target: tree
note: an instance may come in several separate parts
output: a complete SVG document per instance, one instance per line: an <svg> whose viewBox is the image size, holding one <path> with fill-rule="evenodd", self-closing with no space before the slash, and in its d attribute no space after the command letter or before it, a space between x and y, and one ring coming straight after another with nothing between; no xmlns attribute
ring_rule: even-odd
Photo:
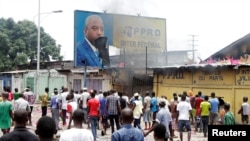
<svg viewBox="0 0 250 141"><path fill-rule="evenodd" d="M35 24L33 22L26 20L16 22L11 18L6 19L2 18L0 18L0 71L5 71L14 70L16 69L18 65L24 65L28 64L37 60L37 28ZM40 61L43 62L48 62L52 60L50 59L60 61L64 58L60 55L61 45L57 45L55 40L48 34L44 32L44 30L41 26L41 30L40 43L41 48L40 55Z"/></svg>

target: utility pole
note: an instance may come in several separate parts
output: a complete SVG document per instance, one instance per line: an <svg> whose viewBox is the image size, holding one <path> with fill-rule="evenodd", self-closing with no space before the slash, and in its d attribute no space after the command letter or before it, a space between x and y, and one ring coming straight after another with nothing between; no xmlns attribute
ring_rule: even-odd
<svg viewBox="0 0 250 141"><path fill-rule="evenodd" d="M199 41L194 39L199 35L189 35L191 38L192 39L188 41L191 41L192 51L192 63L195 63L195 51L197 51L195 48L195 46L199 46L195 44L195 42Z"/></svg>

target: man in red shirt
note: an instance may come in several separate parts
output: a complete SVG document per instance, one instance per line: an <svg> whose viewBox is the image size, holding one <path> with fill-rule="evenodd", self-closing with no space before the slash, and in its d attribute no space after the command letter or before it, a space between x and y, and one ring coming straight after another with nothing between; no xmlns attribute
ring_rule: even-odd
<svg viewBox="0 0 250 141"><path fill-rule="evenodd" d="M195 102L194 103L196 111L195 122L195 131L199 131L198 130L199 127L201 132L202 130L201 114L200 105L203 100L204 99L200 96L202 95L201 92L198 92L198 95L196 95Z"/></svg>
<svg viewBox="0 0 250 141"><path fill-rule="evenodd" d="M98 122L99 112L100 104L99 100L95 98L95 94L98 92L95 90L94 90L90 92L91 99L88 100L87 105L88 114L91 126L91 130L94 137L94 141L96 141L97 135L97 128Z"/></svg>

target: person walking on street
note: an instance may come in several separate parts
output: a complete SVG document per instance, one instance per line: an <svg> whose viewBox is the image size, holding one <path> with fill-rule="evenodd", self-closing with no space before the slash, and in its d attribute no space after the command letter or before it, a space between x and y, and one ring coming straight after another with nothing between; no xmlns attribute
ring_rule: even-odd
<svg viewBox="0 0 250 141"><path fill-rule="evenodd" d="M100 110L101 122L103 126L103 130L101 132L102 135L106 135L106 129L107 131L108 122L107 124L108 120L107 122L108 115L107 110L105 114L105 111L106 103L108 92L104 91L106 92L103 92L103 96L104 97L100 98L99 103L100 101Z"/></svg>
<svg viewBox="0 0 250 141"><path fill-rule="evenodd" d="M145 130L149 130L151 127L151 118L150 105L151 97L148 95L150 95L149 91L146 91L146 92L143 102L144 100L143 107L143 118L145 125Z"/></svg>
<svg viewBox="0 0 250 141"><path fill-rule="evenodd" d="M57 133L56 124L54 120L55 119L51 119L53 118L46 116L41 117L39 120L38 120L35 132L39 137L40 141L55 141L54 139L54 135Z"/></svg>
<svg viewBox="0 0 250 141"><path fill-rule="evenodd" d="M60 108L62 117L63 125L64 126L66 126L67 125L66 120L67 109L67 105L68 103L66 99L68 94L70 94L68 92L68 88L63 88L63 94L62 92L59 98L60 100L60 105L61 103Z"/></svg>
<svg viewBox="0 0 250 141"><path fill-rule="evenodd" d="M190 141L191 137L191 128L189 116L191 114L192 110L191 104L186 101L186 95L182 95L181 97L181 101L178 103L177 108L177 119L178 127L180 135L180 140L183 141L183 138L184 126L187 131L188 133L188 141Z"/></svg>
<svg viewBox="0 0 250 141"><path fill-rule="evenodd" d="M51 99L50 104L51 108L52 118L55 122L56 127L56 131L57 130L61 129L59 127L59 112L60 114L59 109L60 103L58 93L58 89L56 88L54 88L54 94Z"/></svg>
<svg viewBox="0 0 250 141"><path fill-rule="evenodd" d="M174 99L171 103L170 106L170 110L172 119L171 126L172 124L172 128L170 128L170 131L173 138L177 138L177 137L174 132L178 129L178 126L176 122L177 118L177 111L178 97L176 94L174 97Z"/></svg>
<svg viewBox="0 0 250 141"><path fill-rule="evenodd" d="M224 106L225 114L224 121L224 125L235 125L235 118L233 112L230 111L230 104L229 103L225 103Z"/></svg>
<svg viewBox="0 0 250 141"><path fill-rule="evenodd" d="M11 125L12 125L13 114L12 111L13 110L12 103L9 101L8 100L9 93L7 92L2 92L2 97L3 101L1 102L0 103L0 112L1 110L0 119L0 129L1 129L3 134L5 134L9 133Z"/></svg>
<svg viewBox="0 0 250 141"><path fill-rule="evenodd" d="M47 87L45 88L45 92L41 97L41 102L42 116L46 116L47 114L47 108L48 104L49 94L48 95L49 91L49 88Z"/></svg>
<svg viewBox="0 0 250 141"><path fill-rule="evenodd" d="M157 114L156 113L156 118L155 125L154 123L152 127L148 132L144 133L144 135L145 137L157 127L157 125L162 124L166 127L166 133L165 131L164 141L168 141L168 139L172 140L172 136L170 130L172 128L171 125L172 117L171 119L171 114L168 109L165 108L166 104L166 101L164 99L160 99L159 102L159 106L160 108Z"/></svg>
<svg viewBox="0 0 250 141"><path fill-rule="evenodd" d="M204 99L203 103L202 101L200 105L201 115L201 119L203 127L203 131L204 137L207 137L208 126L209 120L209 115L211 107L211 105L208 101L208 96L205 96Z"/></svg>
<svg viewBox="0 0 250 141"><path fill-rule="evenodd" d="M28 101L30 109L30 111L28 115L29 119L29 125L32 125L32 115L33 107L35 106L33 106L35 102L35 98L36 98L34 93L31 91L30 87L27 87L24 93L24 96L27 101Z"/></svg>
<svg viewBox="0 0 250 141"><path fill-rule="evenodd" d="M249 121L250 111L250 107L248 103L248 97L243 97L243 102L239 111L238 110L238 114L241 114L241 118L242 124L247 125Z"/></svg>
<svg viewBox="0 0 250 141"><path fill-rule="evenodd" d="M140 126L142 111L143 108L142 101L139 100L139 93L135 93L134 96L135 100L134 100L132 109L134 118L134 127L136 127L140 129L141 129L141 124Z"/></svg>
<svg viewBox="0 0 250 141"><path fill-rule="evenodd" d="M88 100L87 104L88 110L88 114L91 126L91 130L94 138L94 141L96 141L97 135L98 117L99 118L100 103L98 99L95 98L95 94L97 93L96 90L93 90L90 95L91 95L91 99Z"/></svg>
<svg viewBox="0 0 250 141"><path fill-rule="evenodd" d="M218 119L219 107L219 102L218 98L215 97L215 93L213 91L211 94L211 99L209 101L211 105L210 116L210 125L218 124L217 123Z"/></svg>
<svg viewBox="0 0 250 141"><path fill-rule="evenodd" d="M19 95L18 88L15 88L14 91L15 91L14 94L14 101L18 99L19 97Z"/></svg>
<svg viewBox="0 0 250 141"><path fill-rule="evenodd" d="M30 107L28 101L27 102L24 98L24 94L21 93L19 97L14 103L14 110L17 111L22 109L28 111L26 112L30 113Z"/></svg>
<svg viewBox="0 0 250 141"><path fill-rule="evenodd" d="M122 127L118 130L113 133L111 137L111 141L144 141L144 138L143 133L140 129L132 127L132 123L134 119L132 110L130 108L126 108L121 111L121 119Z"/></svg>
<svg viewBox="0 0 250 141"><path fill-rule="evenodd" d="M114 120L116 125L116 127L118 131L120 127L119 116L119 112L121 111L119 98L115 96L115 92L116 91L112 90L109 92L112 94L107 97L106 105L106 109L105 109L108 113L108 117L110 121L111 129L112 134L114 131Z"/></svg>
<svg viewBox="0 0 250 141"><path fill-rule="evenodd" d="M154 140L157 141L165 141L165 134L167 131L166 132L166 127L162 124L158 124L154 129Z"/></svg>
<svg viewBox="0 0 250 141"><path fill-rule="evenodd" d="M94 141L94 138L92 132L88 130L83 128L84 114L84 112L80 109L78 109L73 112L72 120L73 119L74 126L69 129L65 130L61 133L59 141L90 141Z"/></svg>
<svg viewBox="0 0 250 141"><path fill-rule="evenodd" d="M156 115L158 111L158 101L156 97L155 92L152 92L152 97L150 103L150 109L153 115L152 114L153 125L155 123Z"/></svg>
<svg viewBox="0 0 250 141"><path fill-rule="evenodd" d="M201 108L200 106L202 101L204 100L201 96L201 92L198 92L198 94L195 99L195 102L194 103L196 112L195 115L196 113L195 118L195 130L197 133L198 129L199 127L200 132L202 131L203 127L203 125L201 119Z"/></svg>
<svg viewBox="0 0 250 141"><path fill-rule="evenodd" d="M39 139L36 135L32 133L26 128L26 124L28 120L28 112L24 109L18 109L20 110L16 110L14 113L13 121L15 121L15 126L13 131L7 134L3 135L0 139L0 141L39 141Z"/></svg>
<svg viewBox="0 0 250 141"><path fill-rule="evenodd" d="M85 124L88 124L88 129L90 127L89 124L88 120L87 105L87 100L89 99L90 95L90 93L89 93L87 88L85 86L83 89L83 93L81 95L80 102L80 106L83 111L85 116L84 121Z"/></svg>

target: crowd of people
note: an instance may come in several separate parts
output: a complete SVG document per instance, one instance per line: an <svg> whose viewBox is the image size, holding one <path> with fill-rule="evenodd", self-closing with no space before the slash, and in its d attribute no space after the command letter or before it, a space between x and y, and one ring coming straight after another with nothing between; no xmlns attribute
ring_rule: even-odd
<svg viewBox="0 0 250 141"><path fill-rule="evenodd" d="M230 104L225 102L221 99L216 97L214 92L211 93L210 97L199 92L195 95L190 91L179 94L174 93L172 99L168 100L166 96L157 97L156 92L135 93L130 99L125 93L114 90L104 91L90 90L83 88L79 93L64 87L59 90L55 88L51 97L49 94L49 88L45 88L43 93L39 98L41 105L42 114L36 126L35 135L28 131L26 125L32 125L32 115L33 107L36 97L29 87L19 93L17 88L13 94L7 89L1 93L0 111L0 127L4 135L0 139L0 141L38 140L43 141L48 141L53 140L56 133L60 130L65 129L60 134L59 141L98 141L97 129L100 129L102 137L107 134L107 128L111 128L111 141L144 141L144 137L148 136L152 131L154 136L155 141L170 141L174 138L179 138L183 141L183 132L187 132L187 139L190 141L191 137L191 125L194 124L195 132L203 132L205 138L207 137L208 125L220 124L227 125L232 125L236 124L235 119L235 115L230 110ZM242 124L248 124L250 112L248 101L248 97L244 97L242 105L238 112L242 117ZM47 109L51 109L51 117L47 115ZM141 121L145 123L144 130L141 126ZM10 128L14 125L14 130L10 132ZM175 131L179 131L179 135L175 135ZM62 127L59 123L62 118ZM83 128L85 124L87 127Z"/></svg>

